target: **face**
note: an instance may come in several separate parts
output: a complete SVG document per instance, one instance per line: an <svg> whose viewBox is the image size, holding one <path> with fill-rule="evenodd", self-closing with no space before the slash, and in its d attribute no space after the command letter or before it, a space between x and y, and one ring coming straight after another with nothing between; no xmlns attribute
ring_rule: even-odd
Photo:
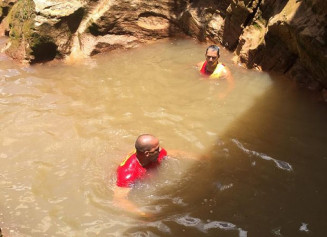
<svg viewBox="0 0 327 237"><path fill-rule="evenodd" d="M208 49L208 50L205 56L206 56L206 60L208 64L208 65L212 67L217 65L218 63L218 52L212 49Z"/></svg>
<svg viewBox="0 0 327 237"><path fill-rule="evenodd" d="M145 152L146 158L145 163L147 163L143 165L145 165L149 164L149 163L157 161L158 157L159 157L160 149L159 142L156 142L153 146L151 150Z"/></svg>

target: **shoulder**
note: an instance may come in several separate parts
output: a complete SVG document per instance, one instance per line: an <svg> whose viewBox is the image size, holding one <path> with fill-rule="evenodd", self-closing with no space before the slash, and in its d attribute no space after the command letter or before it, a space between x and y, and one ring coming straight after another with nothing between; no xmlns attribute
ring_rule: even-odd
<svg viewBox="0 0 327 237"><path fill-rule="evenodd" d="M217 68L220 67L218 68L224 69L228 67L223 63L218 63Z"/></svg>
<svg viewBox="0 0 327 237"><path fill-rule="evenodd" d="M137 175L139 171L138 167L138 163L136 159L136 155L134 152L133 154L129 154L122 163L118 166L117 171L117 186L122 187L129 187L134 181L137 177Z"/></svg>
<svg viewBox="0 0 327 237"><path fill-rule="evenodd" d="M226 65L222 63L219 63L220 71L221 69L223 73L226 73L228 69Z"/></svg>
<svg viewBox="0 0 327 237"><path fill-rule="evenodd" d="M229 67L224 64L225 63L219 63L221 64L221 68L226 72L230 72L230 71Z"/></svg>
<svg viewBox="0 0 327 237"><path fill-rule="evenodd" d="M121 167L125 166L126 163L130 163L131 162L136 158L136 153L134 149L133 151L132 151L129 153L128 154L120 164L119 167Z"/></svg>

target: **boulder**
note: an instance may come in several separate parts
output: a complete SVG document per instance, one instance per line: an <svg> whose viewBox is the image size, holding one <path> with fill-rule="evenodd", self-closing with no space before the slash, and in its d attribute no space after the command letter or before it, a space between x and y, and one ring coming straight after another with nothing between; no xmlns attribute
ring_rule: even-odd
<svg viewBox="0 0 327 237"><path fill-rule="evenodd" d="M84 12L82 2L75 0L71 1L47 0L49 1L39 0L21 0L16 3L10 11L7 17L7 21L9 25L10 29L9 33L10 41L6 51L10 56L19 60L25 60L32 63L45 61L54 59L55 58L61 58L70 52L72 35L74 34L83 16Z"/></svg>
<svg viewBox="0 0 327 237"><path fill-rule="evenodd" d="M84 19L78 30L79 40L75 41L73 53L81 50L84 55L88 56L118 48L126 48L135 47L142 43L168 37L173 37L180 34L178 23L179 16L186 6L186 1L181 1L163 0L159 2L143 0L138 1L124 0L114 1L102 0L89 12L89 16Z"/></svg>
<svg viewBox="0 0 327 237"><path fill-rule="evenodd" d="M1 22L4 18L5 17L9 14L8 13L12 7L18 0L2 0L0 3L0 24Z"/></svg>
<svg viewBox="0 0 327 237"><path fill-rule="evenodd" d="M299 69L299 63L302 69L300 71L304 70L308 72L325 87L327 87L327 69L326 26L327 24L326 13L318 13L313 10L317 8L318 0L311 3L294 0L290 0L285 3L277 6L261 6L261 14L258 18L253 20L252 24L245 28L240 38L236 53L239 57L239 62L245 64L248 68L252 68L258 65L264 70L269 71L275 71L286 74L292 77L292 75L300 75L293 72ZM312 88L312 81L309 76L307 80L301 79L295 79L303 83L307 82L307 86ZM259 35L260 40L253 40L258 37L255 35Z"/></svg>
<svg viewBox="0 0 327 237"><path fill-rule="evenodd" d="M13 6L18 0L2 0L0 3L0 36L8 35L9 33L9 25L7 21L5 20L9 12Z"/></svg>
<svg viewBox="0 0 327 237"><path fill-rule="evenodd" d="M61 0L20 0L14 6L9 13L8 17L10 42L6 51L10 56L19 60L25 60L31 63L40 62L77 54L87 56L117 48L126 48L133 47L140 43L163 38L171 37L181 34L178 25L180 16L186 5L187 0L163 0L159 2L143 0L138 1L126 0L98 0L100 1L90 0L86 1L78 0L67 1Z"/></svg>

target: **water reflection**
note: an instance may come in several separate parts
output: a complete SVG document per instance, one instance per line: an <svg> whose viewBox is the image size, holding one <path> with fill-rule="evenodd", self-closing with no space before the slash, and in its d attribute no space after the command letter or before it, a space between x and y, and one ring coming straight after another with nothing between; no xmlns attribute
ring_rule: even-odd
<svg viewBox="0 0 327 237"><path fill-rule="evenodd" d="M307 95L296 91L278 80L272 80L268 74L251 71L247 71L232 64L230 55L223 50L221 59L234 72L235 89L223 100L218 96L226 85L222 82L201 80L193 65L201 61L206 47L191 40L174 40L155 44L128 51L117 51L73 64L52 63L30 67L16 65L4 56L0 56L0 131L0 164L2 168L0 185L0 225L7 236L218 236L268 236L272 233L288 236L310 233L322 234L326 216L325 166L327 161L325 144L326 138L326 115L325 107L309 100ZM115 169L125 155L132 149L136 137L144 132L155 134L167 150L175 149L187 151L202 158L199 162L171 157L161 168L156 176L136 186L129 197L142 208L153 213L152 219L141 219L124 212L113 204L112 199L115 182Z"/></svg>

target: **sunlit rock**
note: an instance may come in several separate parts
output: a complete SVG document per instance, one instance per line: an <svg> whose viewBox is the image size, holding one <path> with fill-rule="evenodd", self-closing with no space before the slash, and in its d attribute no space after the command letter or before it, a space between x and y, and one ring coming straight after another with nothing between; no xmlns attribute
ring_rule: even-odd
<svg viewBox="0 0 327 237"><path fill-rule="evenodd" d="M9 26L7 20L6 22L6 17L14 4L19 0L2 0L0 3L0 36L2 36L8 34L9 30Z"/></svg>
<svg viewBox="0 0 327 237"><path fill-rule="evenodd" d="M10 56L19 60L25 60L29 62L39 62L51 60L55 58L59 58L70 52L72 35L76 30L83 16L83 12L82 3L79 1L65 1L23 0L17 2L10 11L7 17L7 19L10 29L9 31L10 41L6 51Z"/></svg>
<svg viewBox="0 0 327 237"><path fill-rule="evenodd" d="M178 20L186 5L186 1L177 1L167 0L158 2L142 0L138 1L131 1L127 0L123 1L114 1L103 0L97 2L89 9L88 13L83 19L74 37L71 53L67 59L75 58L79 55L85 57L119 48L128 48L135 47L139 44L163 38L172 37L181 33L178 24Z"/></svg>
<svg viewBox="0 0 327 237"><path fill-rule="evenodd" d="M148 15L150 16L142 15L144 16L140 16L138 19L137 25L141 27L142 28L150 30L164 30L169 28L169 21L165 18L161 16L154 16Z"/></svg>
<svg viewBox="0 0 327 237"><path fill-rule="evenodd" d="M263 70L270 71L275 71L289 75L304 86L314 90L319 90L321 83L325 88L327 85L327 71L326 26L327 22L326 13L326 2L320 0L314 1L302 1L290 0L275 4L275 1L268 1L260 6L251 23L244 29L242 34L239 39L239 43L236 52L238 54L240 62L245 64L249 68L253 68L259 65ZM319 81L319 84L313 83L313 79Z"/></svg>

